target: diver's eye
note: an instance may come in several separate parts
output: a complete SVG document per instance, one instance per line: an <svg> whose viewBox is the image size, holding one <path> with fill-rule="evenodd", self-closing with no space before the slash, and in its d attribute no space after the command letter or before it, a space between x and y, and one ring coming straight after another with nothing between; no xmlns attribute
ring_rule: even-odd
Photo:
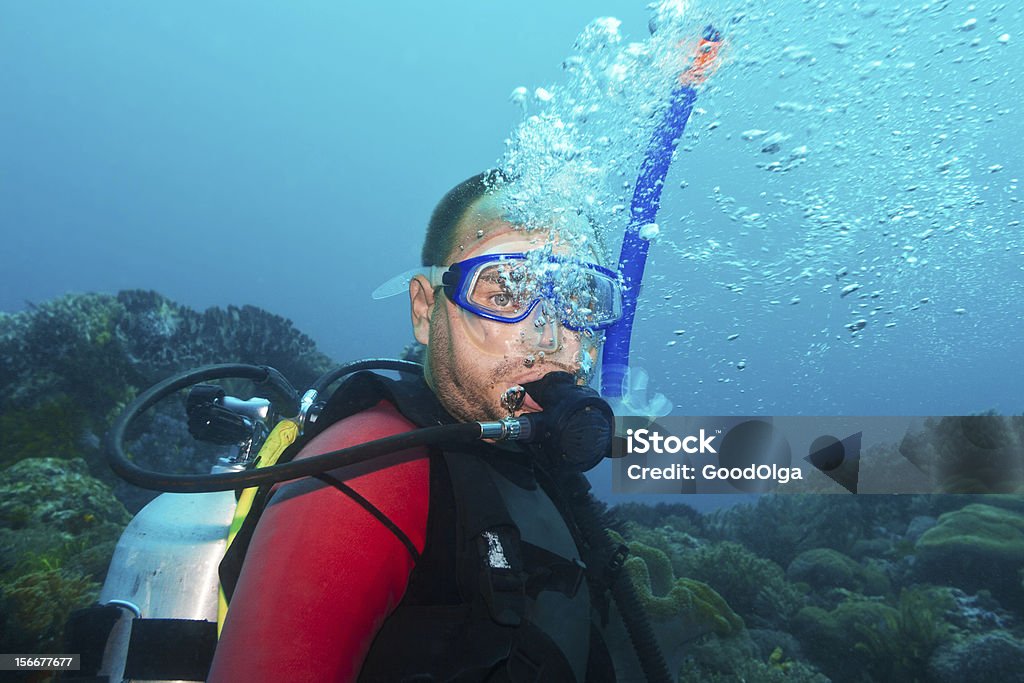
<svg viewBox="0 0 1024 683"><path fill-rule="evenodd" d="M495 308L505 308L511 305L513 301L511 296L508 293L503 292L491 295L490 300Z"/></svg>

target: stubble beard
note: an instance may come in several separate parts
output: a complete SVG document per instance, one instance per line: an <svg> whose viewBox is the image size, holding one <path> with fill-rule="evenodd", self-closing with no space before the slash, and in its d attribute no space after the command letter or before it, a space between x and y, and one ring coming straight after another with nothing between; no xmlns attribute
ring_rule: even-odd
<svg viewBox="0 0 1024 683"><path fill-rule="evenodd" d="M541 374L557 371L567 372L575 377L579 369L559 360L541 360L535 365L525 365L526 357L535 355L523 352L522 357L511 357L507 355L489 369L475 367L469 363L467 355L457 353L452 341L447 311L443 313L435 308L431 317L431 338L427 349L429 384L446 410L459 421L498 420L507 417L508 411L501 406L501 394L516 383L510 378L523 376L523 371L527 366L542 370Z"/></svg>
<svg viewBox="0 0 1024 683"><path fill-rule="evenodd" d="M474 372L455 351L448 326L448 320L442 320L435 310L431 323L431 339L427 349L430 384L441 403L452 416L461 421L490 420L499 419L505 415L500 413L497 396L492 401L485 395L494 382L486 383L479 380Z"/></svg>

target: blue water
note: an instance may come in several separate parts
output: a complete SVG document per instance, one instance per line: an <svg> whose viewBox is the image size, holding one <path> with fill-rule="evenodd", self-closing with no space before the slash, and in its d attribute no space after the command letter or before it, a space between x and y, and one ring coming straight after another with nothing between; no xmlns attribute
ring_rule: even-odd
<svg viewBox="0 0 1024 683"><path fill-rule="evenodd" d="M350 10L333 3L281 5L3 3L0 13L0 220L6 258L0 281L0 310L10 312L70 292L150 288L191 307L253 304L289 318L335 359L397 354L410 338L406 305L396 299L374 302L368 295L382 281L418 263L422 232L434 203L452 184L498 161L523 112L508 99L516 86L557 88L576 36L594 16L616 15L626 41L648 38L645 2L365 4ZM682 414L955 414L985 410L1020 412L1024 255L1019 184L1024 147L1017 72L1023 67L1024 19L1014 4L938 2L828 6L789 1L768 12L754 3L694 3L694 27L713 19L730 41L725 64L703 94L665 188L659 241L653 246L634 336L634 359ZM775 132L783 137L779 151L760 151ZM841 298L840 289L855 282L861 289ZM845 327L863 319L867 326L853 334Z"/></svg>

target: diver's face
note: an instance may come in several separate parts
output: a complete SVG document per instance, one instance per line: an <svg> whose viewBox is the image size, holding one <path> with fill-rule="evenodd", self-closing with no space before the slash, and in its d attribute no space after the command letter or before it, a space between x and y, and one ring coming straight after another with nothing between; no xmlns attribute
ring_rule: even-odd
<svg viewBox="0 0 1024 683"><path fill-rule="evenodd" d="M511 386L534 381L551 372L562 371L578 375L586 353L589 366L596 362L597 348L584 334L565 329L553 316L544 316L541 303L521 322L509 323L485 319L452 303L441 289L431 290L424 277L411 284L414 326L418 340L427 345L426 378L449 413L461 420L501 419L509 413L501 404L501 395ZM524 231L502 220L469 215L459 230L460 240L447 264L486 254L524 252L543 247L553 239L546 231ZM539 407L528 396L520 413L539 411ZM563 251L556 242L554 252Z"/></svg>

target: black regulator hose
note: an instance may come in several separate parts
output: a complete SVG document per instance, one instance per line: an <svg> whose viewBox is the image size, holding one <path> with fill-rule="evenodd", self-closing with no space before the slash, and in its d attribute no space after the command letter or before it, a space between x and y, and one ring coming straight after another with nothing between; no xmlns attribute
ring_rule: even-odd
<svg viewBox="0 0 1024 683"><path fill-rule="evenodd" d="M124 479L142 488L174 493L196 493L242 489L286 481L309 476L347 465L361 463L383 455L419 446L458 442L471 442L480 439L481 429L477 423L463 423L424 428L379 439L373 441L279 465L236 472L200 475L166 474L145 470L128 461L115 439L114 429L108 439L108 459L113 470Z"/></svg>
<svg viewBox="0 0 1024 683"><path fill-rule="evenodd" d="M372 358L348 363L330 371L318 378L310 388L315 391L321 396L326 395L328 388L339 379L347 375L363 370L388 370L407 373L417 376L423 376L423 366L417 362L394 359L380 358Z"/></svg>
<svg viewBox="0 0 1024 683"><path fill-rule="evenodd" d="M634 586L627 573L618 566L611 566L610 589L640 663L646 680L650 683L672 683L676 680L671 674L654 634L649 620ZM597 557L622 560L625 556L620 556L618 549L614 547L597 511L593 496L589 492L590 484L582 474L575 474L563 478L559 483L563 490L569 495L575 520L587 543L596 551Z"/></svg>
<svg viewBox="0 0 1024 683"><path fill-rule="evenodd" d="M382 455L424 445L432 445L444 442L468 442L480 439L481 427L476 423L455 424L431 427L394 435L366 443L283 464L263 468L213 474L171 474L149 471L130 461L122 449L127 426L143 412L170 394L197 383L216 379L235 378L248 379L259 384L268 384L279 391L288 401L288 410L297 411L297 393L279 372L269 367L239 364L207 365L160 382L138 396L117 419L107 435L105 444L109 463L115 473L136 486L152 490L181 493L196 493L233 490L281 482L321 473L344 465L360 463ZM364 368L352 365L348 371L353 372ZM412 371L404 367L390 368Z"/></svg>

